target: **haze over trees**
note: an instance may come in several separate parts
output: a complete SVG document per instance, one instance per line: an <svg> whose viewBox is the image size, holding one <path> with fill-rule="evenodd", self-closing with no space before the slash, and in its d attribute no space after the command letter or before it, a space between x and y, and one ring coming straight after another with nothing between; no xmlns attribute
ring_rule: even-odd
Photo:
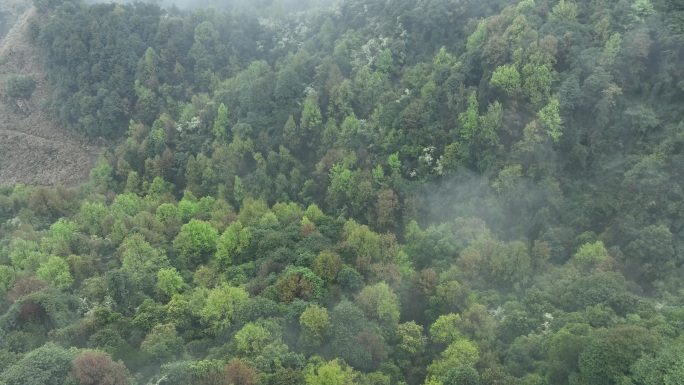
<svg viewBox="0 0 684 385"><path fill-rule="evenodd" d="M0 186L0 384L348 384L379 385L526 384L674 385L684 383L684 195L684 104L684 8L675 0L363 1L348 0L300 12L274 12L291 1L222 10L163 8L153 4L85 4L72 0L34 0L38 11L30 27L31 39L42 52L56 93L45 103L45 113L86 137L112 139L83 186ZM16 78L11 90L29 90Z"/></svg>

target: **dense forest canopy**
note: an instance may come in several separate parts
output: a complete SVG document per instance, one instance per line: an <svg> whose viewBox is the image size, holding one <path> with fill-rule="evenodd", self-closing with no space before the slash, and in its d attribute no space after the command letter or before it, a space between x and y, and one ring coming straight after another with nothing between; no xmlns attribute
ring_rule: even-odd
<svg viewBox="0 0 684 385"><path fill-rule="evenodd" d="M42 52L54 93L44 104L45 113L84 136L110 142L83 186L0 186L0 384L226 384L241 385L334 384L393 385L519 384L684 385L684 4L677 0L418 0L377 0L228 2L223 9L168 7L147 3L87 4L74 0L33 0L38 11L29 28L30 39ZM18 79L5 90L18 96L31 79Z"/></svg>

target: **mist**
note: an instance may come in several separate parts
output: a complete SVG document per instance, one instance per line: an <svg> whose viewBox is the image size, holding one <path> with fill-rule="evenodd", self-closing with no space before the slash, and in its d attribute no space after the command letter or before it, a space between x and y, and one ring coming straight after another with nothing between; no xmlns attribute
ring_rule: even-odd
<svg viewBox="0 0 684 385"><path fill-rule="evenodd" d="M168 10L172 9L189 10L200 8L210 8L235 12L246 13L246 12L264 15L274 15L304 11L309 9L323 7L330 5L335 0L145 0L144 2L156 4L163 8ZM121 3L132 3L133 1L118 0L112 1L85 0L89 4L114 2Z"/></svg>

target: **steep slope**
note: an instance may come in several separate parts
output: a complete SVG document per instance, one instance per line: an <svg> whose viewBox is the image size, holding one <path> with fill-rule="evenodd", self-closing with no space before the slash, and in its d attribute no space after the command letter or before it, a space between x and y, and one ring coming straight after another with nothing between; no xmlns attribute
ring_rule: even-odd
<svg viewBox="0 0 684 385"><path fill-rule="evenodd" d="M18 2L4 4L3 13L5 24L14 18L17 19L0 44L0 183L23 183L40 185L73 184L85 179L99 148L76 137L66 129L56 126L53 119L43 113L40 108L42 103L51 92L50 87L42 67L42 59L28 40L27 35L28 21L35 15L35 9ZM31 76L35 81L36 87L29 99L10 98L6 93L6 80L10 75ZM22 10L22 14L13 14Z"/></svg>

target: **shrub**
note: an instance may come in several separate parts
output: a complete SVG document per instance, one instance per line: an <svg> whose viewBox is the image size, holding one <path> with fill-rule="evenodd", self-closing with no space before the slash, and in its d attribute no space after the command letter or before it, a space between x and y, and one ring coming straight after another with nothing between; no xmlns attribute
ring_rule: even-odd
<svg viewBox="0 0 684 385"><path fill-rule="evenodd" d="M6 91L8 95L12 98L21 98L26 99L30 97L35 88L35 82L33 78L29 76L10 75L6 80Z"/></svg>

